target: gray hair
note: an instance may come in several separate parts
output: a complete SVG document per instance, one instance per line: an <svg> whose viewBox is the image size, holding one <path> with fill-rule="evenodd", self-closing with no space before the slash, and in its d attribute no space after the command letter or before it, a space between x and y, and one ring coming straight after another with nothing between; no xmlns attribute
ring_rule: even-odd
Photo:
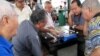
<svg viewBox="0 0 100 56"><path fill-rule="evenodd" d="M14 8L12 4L4 0L0 0L0 20L1 20L3 16L7 16L11 17L15 15L16 15Z"/></svg>
<svg viewBox="0 0 100 56"><path fill-rule="evenodd" d="M95 12L95 13L100 12L100 4L98 0L86 0L84 1L82 6L86 8L88 8Z"/></svg>
<svg viewBox="0 0 100 56"><path fill-rule="evenodd" d="M44 9L48 4L51 4L51 1L45 1L44 6L43 4Z"/></svg>

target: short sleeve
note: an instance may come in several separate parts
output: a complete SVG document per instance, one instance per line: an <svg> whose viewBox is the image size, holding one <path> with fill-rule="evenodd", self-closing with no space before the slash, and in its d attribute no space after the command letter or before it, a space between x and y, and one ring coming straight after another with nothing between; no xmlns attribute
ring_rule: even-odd
<svg viewBox="0 0 100 56"><path fill-rule="evenodd" d="M92 39L93 48L94 47L95 48L99 46L100 46L100 36L98 36Z"/></svg>
<svg viewBox="0 0 100 56"><path fill-rule="evenodd" d="M11 56L14 55L7 52L9 51L5 48L1 46L0 47L0 56Z"/></svg>

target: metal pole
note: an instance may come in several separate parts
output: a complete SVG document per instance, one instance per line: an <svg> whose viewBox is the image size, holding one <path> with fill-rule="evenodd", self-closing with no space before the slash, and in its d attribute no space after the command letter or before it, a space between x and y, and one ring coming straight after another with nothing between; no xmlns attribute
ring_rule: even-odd
<svg viewBox="0 0 100 56"><path fill-rule="evenodd" d="M66 0L68 1L68 13L69 15L70 7L70 0Z"/></svg>
<svg viewBox="0 0 100 56"><path fill-rule="evenodd" d="M42 5L42 0L40 0L40 4Z"/></svg>

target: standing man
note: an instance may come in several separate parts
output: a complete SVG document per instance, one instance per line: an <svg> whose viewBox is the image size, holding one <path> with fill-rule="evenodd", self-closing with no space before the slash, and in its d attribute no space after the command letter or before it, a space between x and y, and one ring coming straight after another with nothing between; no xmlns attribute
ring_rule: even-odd
<svg viewBox="0 0 100 56"><path fill-rule="evenodd" d="M88 22L88 26L87 27L88 31L86 32L88 32L86 40L86 44L85 49L86 47L85 54L87 56L100 56L100 4L98 0L85 0L85 2L83 2L83 6L82 11L85 21Z"/></svg>
<svg viewBox="0 0 100 56"><path fill-rule="evenodd" d="M8 2L4 0L0 0L0 56L13 56L12 46L13 46L9 41L16 33L17 27L18 25L17 16L12 5Z"/></svg>
<svg viewBox="0 0 100 56"><path fill-rule="evenodd" d="M77 53L78 51L77 55L80 56L84 56L84 51L85 47L84 49L85 45L84 46L85 42L83 32L84 22L84 18L82 16L82 9L81 11L82 7L81 9L82 6L80 1L78 0L73 0L71 4L71 9L69 15L68 22L70 26L71 27L76 31L80 32L78 34L78 39L77 37L78 43L77 41L78 46Z"/></svg>
<svg viewBox="0 0 100 56"><path fill-rule="evenodd" d="M19 27L17 34L12 40L14 47L14 56L43 56L41 50L41 45L40 40L38 36L38 31L39 33L40 29L44 28L44 27L46 23L46 15L44 10L39 10L41 11L34 11L31 16L31 20L30 18L31 21L26 20L22 22L22 23Z"/></svg>
<svg viewBox="0 0 100 56"><path fill-rule="evenodd" d="M32 13L32 12L29 6L25 4L25 0L15 0L15 2L14 7L16 12L18 16L18 21L20 25L24 20L29 20Z"/></svg>

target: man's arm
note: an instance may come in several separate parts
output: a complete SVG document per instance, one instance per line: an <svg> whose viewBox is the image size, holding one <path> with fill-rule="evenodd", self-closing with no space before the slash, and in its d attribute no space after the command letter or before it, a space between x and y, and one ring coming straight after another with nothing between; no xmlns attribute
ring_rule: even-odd
<svg viewBox="0 0 100 56"><path fill-rule="evenodd" d="M85 21L83 29L83 33L86 37L88 34L88 23L89 22Z"/></svg>
<svg viewBox="0 0 100 56"><path fill-rule="evenodd" d="M60 33L58 32L52 27L48 27L47 29L45 28L41 28L41 32L48 33L50 33L54 35L55 36L56 36Z"/></svg>
<svg viewBox="0 0 100 56"><path fill-rule="evenodd" d="M75 29L82 30L83 30L84 25L79 25L75 27Z"/></svg>
<svg viewBox="0 0 100 56"><path fill-rule="evenodd" d="M91 40L94 48L91 53L90 56L100 56L100 36L96 36L98 37L94 37L93 40Z"/></svg>
<svg viewBox="0 0 100 56"><path fill-rule="evenodd" d="M95 49L94 49L90 56L100 56L100 47Z"/></svg>
<svg viewBox="0 0 100 56"><path fill-rule="evenodd" d="M68 23L70 26L74 26L73 25L72 15L75 14L71 11L70 11L68 19Z"/></svg>
<svg viewBox="0 0 100 56"><path fill-rule="evenodd" d="M28 41L29 39L29 43L30 45L29 46L30 50L33 55L34 56L43 56L41 46L41 41L40 43L39 38L37 34L36 34L29 36Z"/></svg>

